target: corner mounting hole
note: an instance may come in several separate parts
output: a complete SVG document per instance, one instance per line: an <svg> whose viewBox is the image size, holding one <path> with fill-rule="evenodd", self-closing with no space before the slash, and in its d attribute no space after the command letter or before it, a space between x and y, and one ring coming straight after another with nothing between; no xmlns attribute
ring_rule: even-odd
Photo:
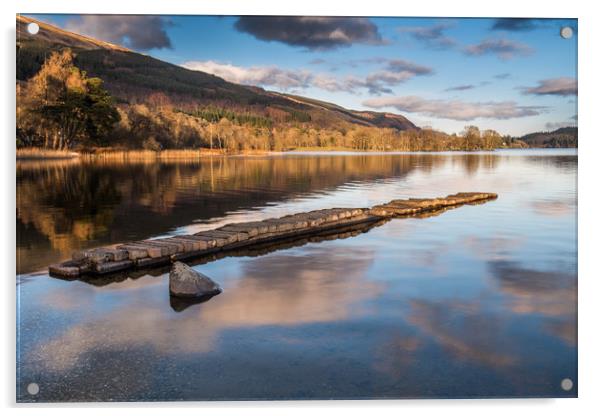
<svg viewBox="0 0 602 416"><path fill-rule="evenodd" d="M27 25L27 30L30 34L34 35L38 33L40 28L38 24L34 22L32 22Z"/></svg>
<svg viewBox="0 0 602 416"><path fill-rule="evenodd" d="M36 383L29 383L27 387L27 392L31 395L36 395L38 394L40 389L38 384Z"/></svg>
<svg viewBox="0 0 602 416"><path fill-rule="evenodd" d="M573 386L573 382L570 378L566 378L561 381L561 388L566 391L568 391L572 390Z"/></svg>
<svg viewBox="0 0 602 416"><path fill-rule="evenodd" d="M571 27L567 26L563 27L562 27L560 31L560 36L564 39L570 39L573 35L573 30Z"/></svg>

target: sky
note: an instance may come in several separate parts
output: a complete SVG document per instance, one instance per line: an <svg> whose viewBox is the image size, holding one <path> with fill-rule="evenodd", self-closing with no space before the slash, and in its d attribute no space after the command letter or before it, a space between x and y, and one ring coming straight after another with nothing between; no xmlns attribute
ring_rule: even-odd
<svg viewBox="0 0 602 416"><path fill-rule="evenodd" d="M430 127L450 133L461 132L467 124L517 136L530 132L551 130L577 124L577 19L413 18L376 17L210 16L30 15L35 18L72 31L122 45L165 61L191 69L212 73L232 82L260 86L268 90L298 94L358 110L385 111L404 115L418 126ZM573 36L567 39L560 35L561 27L573 28Z"/></svg>

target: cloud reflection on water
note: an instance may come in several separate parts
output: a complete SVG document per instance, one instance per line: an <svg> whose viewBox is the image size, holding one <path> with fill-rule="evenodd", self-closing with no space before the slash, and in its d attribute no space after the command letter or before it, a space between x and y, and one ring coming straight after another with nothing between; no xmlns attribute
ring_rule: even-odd
<svg viewBox="0 0 602 416"><path fill-rule="evenodd" d="M440 345L457 359L469 362L477 362L490 367L502 367L516 364L516 358L509 350L504 329L505 321L500 316L488 313L476 303L453 301L434 302L416 299L411 302L411 313L408 320Z"/></svg>
<svg viewBox="0 0 602 416"><path fill-rule="evenodd" d="M516 263L505 261L490 262L490 269L500 285L501 291L507 295L509 308L513 313L523 315L541 315L545 317L544 328L547 333L560 339L568 345L573 346L577 345L577 274L558 271L541 271L523 267Z"/></svg>
<svg viewBox="0 0 602 416"><path fill-rule="evenodd" d="M500 285L500 289L508 296L510 309L516 314L540 314L553 317L561 317L572 316L576 313L577 297L577 279L575 274L555 271L542 271L523 267L514 262L502 261L490 262L490 269Z"/></svg>
<svg viewBox="0 0 602 416"><path fill-rule="evenodd" d="M153 304L167 289L164 284L149 288L145 278L134 281L129 279L116 285L126 285L126 307L119 307L104 315L92 315L85 321L68 329L51 340L45 340L31 352L30 358L54 371L66 371L78 365L80 358L99 350L112 350L117 351L150 346L159 353L169 356L182 353L206 353L213 349L221 331L231 328L239 328L278 325L289 326L349 319L353 315L363 313L362 303L375 297L381 290L380 285L366 280L365 275L374 255L370 250L361 248L345 249L336 246L326 251L310 245L302 254L276 254L243 261L240 279L218 296L205 304L192 307L178 315ZM63 297L51 293L45 300L54 306L62 308Z"/></svg>

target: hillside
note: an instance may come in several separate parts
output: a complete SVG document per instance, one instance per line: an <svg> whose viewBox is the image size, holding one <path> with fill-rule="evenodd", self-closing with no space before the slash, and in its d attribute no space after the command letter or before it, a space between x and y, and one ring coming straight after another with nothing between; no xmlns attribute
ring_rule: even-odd
<svg viewBox="0 0 602 416"><path fill-rule="evenodd" d="M355 122L359 124L368 125L379 127L392 128L399 130L417 130L418 128L406 118L397 114L371 111L359 111L346 109L338 105L326 102L305 97L288 94L271 93L277 96L283 96L296 102L301 103L333 113L351 122Z"/></svg>
<svg viewBox="0 0 602 416"><path fill-rule="evenodd" d="M261 88L235 84L213 75L188 69L159 60L147 55L137 53L120 46L76 34L24 16L17 16L17 81L26 81L38 71L50 52L70 48L75 54L75 64L90 76L99 77L104 81L106 87L119 103L126 104L145 103L153 93L164 93L174 105L184 111L192 111L201 107L223 108L235 113L246 114L269 119L274 124L294 121L311 122L312 126L323 128L345 128L351 125L392 128L401 131L415 131L420 130L405 117L396 114L349 110L333 104L307 98L267 91ZM39 33L35 35L28 34L26 25L33 20L40 25Z"/></svg>
<svg viewBox="0 0 602 416"><path fill-rule="evenodd" d="M27 30L27 25L32 22L37 23L40 28L39 32L35 35L35 41L47 42L68 47L82 49L101 49L125 51L130 50L121 46L64 30L32 18L18 15L16 18L17 30L17 41L26 40L33 41L34 37Z"/></svg>
<svg viewBox="0 0 602 416"><path fill-rule="evenodd" d="M529 145L529 147L549 148L574 148L578 147L578 127L564 127L553 131L547 132L539 132L531 133L521 137L520 139Z"/></svg>

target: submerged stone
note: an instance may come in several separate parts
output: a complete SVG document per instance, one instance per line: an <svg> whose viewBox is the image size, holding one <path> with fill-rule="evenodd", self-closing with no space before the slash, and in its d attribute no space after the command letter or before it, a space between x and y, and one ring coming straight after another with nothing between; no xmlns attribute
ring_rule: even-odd
<svg viewBox="0 0 602 416"><path fill-rule="evenodd" d="M171 296L191 298L197 298L216 295L222 292L221 288L218 284L208 277L198 272L182 262L175 262L171 269L169 277L169 288Z"/></svg>

